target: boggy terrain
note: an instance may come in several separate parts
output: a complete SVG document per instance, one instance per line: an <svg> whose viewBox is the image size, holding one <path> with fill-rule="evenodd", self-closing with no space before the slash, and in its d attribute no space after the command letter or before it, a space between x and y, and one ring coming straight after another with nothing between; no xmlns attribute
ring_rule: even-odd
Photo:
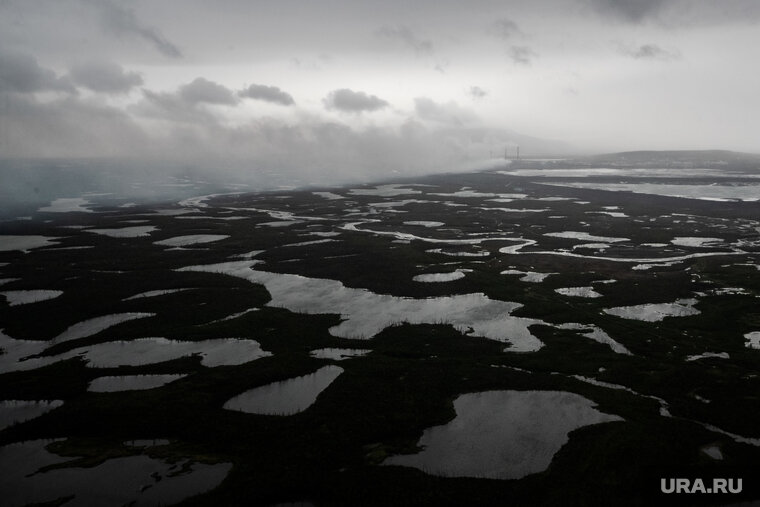
<svg viewBox="0 0 760 507"><path fill-rule="evenodd" d="M513 164L495 171L428 177L346 188L205 196L161 205L74 198L56 200L33 215L0 223L0 324L0 492L7 505L47 502L63 505L184 503L188 505L275 505L290 502L318 505L574 505L723 504L760 499L760 306L760 182L756 174L709 169L607 168L537 169ZM701 478L709 488L714 478L742 479L741 493L662 493L661 478Z"/></svg>

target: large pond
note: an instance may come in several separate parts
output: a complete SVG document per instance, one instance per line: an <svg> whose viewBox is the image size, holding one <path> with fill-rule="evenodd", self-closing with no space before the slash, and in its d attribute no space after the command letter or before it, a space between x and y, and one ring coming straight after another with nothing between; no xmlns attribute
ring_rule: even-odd
<svg viewBox="0 0 760 507"><path fill-rule="evenodd" d="M384 465L398 465L414 467L432 475L502 479L518 479L547 469L555 454L568 440L568 434L575 429L592 424L623 420L618 416L599 412L592 401L574 393L553 391L488 391L461 395L454 402L456 417L447 424L426 429L417 445L424 449L416 454L392 456L384 461Z"/></svg>

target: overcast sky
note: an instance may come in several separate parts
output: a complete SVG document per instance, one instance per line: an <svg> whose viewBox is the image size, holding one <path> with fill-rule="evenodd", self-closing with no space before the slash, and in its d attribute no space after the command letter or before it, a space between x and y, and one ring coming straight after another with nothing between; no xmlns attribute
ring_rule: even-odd
<svg viewBox="0 0 760 507"><path fill-rule="evenodd" d="M760 127L760 2L753 0L471 0L466 2L449 0L259 0L0 0L0 156L130 156L243 161L275 170L296 166L345 172L360 164L366 171L423 170L475 161L519 144L524 153L595 152L646 149L731 149L757 152Z"/></svg>

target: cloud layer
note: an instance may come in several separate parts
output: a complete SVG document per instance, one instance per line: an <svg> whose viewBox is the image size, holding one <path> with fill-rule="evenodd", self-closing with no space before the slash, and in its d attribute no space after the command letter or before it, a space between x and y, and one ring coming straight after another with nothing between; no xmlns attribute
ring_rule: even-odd
<svg viewBox="0 0 760 507"><path fill-rule="evenodd" d="M377 111L388 106L388 102L374 95L370 95L362 91L354 91L350 89L345 88L332 91L322 100L327 109L350 113L357 113Z"/></svg>
<svg viewBox="0 0 760 507"><path fill-rule="evenodd" d="M259 100L287 106L295 104L295 101L291 95L274 86L269 86L257 84L251 84L243 90L239 92L239 96L246 98Z"/></svg>

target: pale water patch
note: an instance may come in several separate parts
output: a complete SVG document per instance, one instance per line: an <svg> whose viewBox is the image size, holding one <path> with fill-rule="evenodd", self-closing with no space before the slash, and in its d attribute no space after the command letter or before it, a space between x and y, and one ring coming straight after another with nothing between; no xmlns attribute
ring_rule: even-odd
<svg viewBox="0 0 760 507"><path fill-rule="evenodd" d="M606 243L581 243L583 244L574 245L572 248L573 250L580 249L606 250L606 249L610 248L610 245Z"/></svg>
<svg viewBox="0 0 760 507"><path fill-rule="evenodd" d="M380 185L373 188L363 189L351 189L348 193L352 195L373 196L384 196L389 197L402 195L421 194L422 191L406 188L401 184L387 184L385 185Z"/></svg>
<svg viewBox="0 0 760 507"><path fill-rule="evenodd" d="M638 392L628 387L621 385L602 381L592 378L579 375L570 375L571 378L593 385L606 388L625 391L635 395L657 401L660 405L659 413L663 417L672 417L669 411L669 405L665 400L656 396L644 394Z"/></svg>
<svg viewBox="0 0 760 507"><path fill-rule="evenodd" d="M81 212L92 213L93 211L84 206L90 204L90 201L82 198L61 198L53 200L48 206L42 207L37 210L39 212L66 213L67 212Z"/></svg>
<svg viewBox="0 0 760 507"><path fill-rule="evenodd" d="M190 288L178 288L174 289L168 289L148 291L144 292L122 299L122 301L128 301L143 298L157 297L158 296L171 294L184 291L191 290Z"/></svg>
<svg viewBox="0 0 760 507"><path fill-rule="evenodd" d="M158 229L154 226L130 226L130 227L103 229L89 229L85 232L88 232L115 238L123 238L146 237Z"/></svg>
<svg viewBox="0 0 760 507"><path fill-rule="evenodd" d="M406 221L402 224L413 226L420 226L424 227L431 228L439 227L445 225L443 222L433 221Z"/></svg>
<svg viewBox="0 0 760 507"><path fill-rule="evenodd" d="M587 212L585 213L594 214L601 214L610 216L614 218L626 218L630 216L625 213L621 212L601 211L590 211L592 212Z"/></svg>
<svg viewBox="0 0 760 507"><path fill-rule="evenodd" d="M10 251L17 250L25 252L32 249L58 244L59 237L51 237L36 235L0 235L0 251Z"/></svg>
<svg viewBox="0 0 760 507"><path fill-rule="evenodd" d="M568 441L568 434L575 429L589 425L624 420L620 417L598 411L592 401L574 393L554 391L488 391L461 395L454 402L456 417L447 424L426 429L417 445L424 448L418 454L393 456L385 460L383 464L415 467L431 475L501 479L518 479L547 469L557 451Z"/></svg>
<svg viewBox="0 0 760 507"><path fill-rule="evenodd" d="M601 242L608 243L631 241L627 238L595 236L586 232L570 231L562 231L564 232L545 233L544 236L561 238L582 240L583 241Z"/></svg>
<svg viewBox="0 0 760 507"><path fill-rule="evenodd" d="M270 352L262 350L259 343L253 340L229 338L194 341L180 341L157 337L153 338L143 338L127 341L114 341L76 349L66 354L69 358L78 355L89 361L88 367L107 368L122 366L138 366L157 363L197 354L201 356L201 364L208 367L243 364L261 358L271 356Z"/></svg>
<svg viewBox="0 0 760 507"><path fill-rule="evenodd" d="M185 374L151 374L147 375L106 376L96 378L88 385L88 391L101 393L110 392L116 392L138 390L146 390L160 387L185 377L188 376Z"/></svg>
<svg viewBox="0 0 760 507"><path fill-rule="evenodd" d="M525 352L538 350L543 344L529 332L528 327L535 324L543 324L540 320L510 316L511 312L521 307L519 303L492 300L480 293L421 299L376 294L366 289L347 288L340 281L252 270L250 261L241 261L181 268L179 271L211 272L236 276L265 286L272 298L268 306L285 308L293 312L311 314L340 314L344 321L328 330L335 337L369 339L388 327L399 323L422 324L449 324L465 334L510 343L509 351Z"/></svg>
<svg viewBox="0 0 760 507"><path fill-rule="evenodd" d="M608 334L598 327L590 324L570 323L564 323L556 326L558 329L573 330L581 331L581 335L592 340L602 344L608 345L613 352L626 355L632 355L632 353L624 346L610 337Z"/></svg>
<svg viewBox="0 0 760 507"><path fill-rule="evenodd" d="M707 352L697 355L693 355L687 356L686 361L694 361L705 358L710 358L729 359L730 355L726 352L715 353L713 352Z"/></svg>
<svg viewBox="0 0 760 507"><path fill-rule="evenodd" d="M709 445L700 448L700 451L711 458L715 460L723 460L724 458L720 448L718 445Z"/></svg>
<svg viewBox="0 0 760 507"><path fill-rule="evenodd" d="M114 314L94 318L72 325L54 339L53 343L60 343L90 336L98 333L108 328L121 323L137 319L151 317L156 313L134 312Z"/></svg>
<svg viewBox="0 0 760 507"><path fill-rule="evenodd" d="M420 282L432 283L445 282L461 279L465 277L465 272L462 270L455 270L457 271L446 273L430 273L417 275L413 277L413 281Z"/></svg>
<svg viewBox="0 0 760 507"><path fill-rule="evenodd" d="M375 202L367 204L371 208L389 208L402 207L411 204L415 203L424 204L434 203L438 203L441 201L431 201L415 199L406 199L402 200L395 201ZM355 214L360 210L356 209L347 209L346 212L351 211Z"/></svg>
<svg viewBox="0 0 760 507"><path fill-rule="evenodd" d="M314 373L277 382L252 389L232 398L225 403L222 408L255 414L287 416L302 412L314 403L321 392L325 390L344 370L338 366L330 365L321 368Z"/></svg>
<svg viewBox="0 0 760 507"><path fill-rule="evenodd" d="M314 240L294 243L285 244L280 246L280 248L291 247L312 246L311 245L327 243L338 241L334 239L322 239L318 240Z"/></svg>
<svg viewBox="0 0 760 507"><path fill-rule="evenodd" d="M760 350L760 331L754 331L756 332L751 332L744 335L744 337L746 340L745 346L748 348Z"/></svg>
<svg viewBox="0 0 760 507"><path fill-rule="evenodd" d="M338 361L356 357L361 357L373 351L370 349L361 349L339 348L324 348L310 351L310 356L319 359L330 359Z"/></svg>
<svg viewBox="0 0 760 507"><path fill-rule="evenodd" d="M172 463L142 455L109 459L94 467L73 467L54 468L42 471L45 467L62 463L76 458L57 456L44 448L53 441L37 440L6 445L0 449L0 496L5 507L18 507L32 503L48 503L70 495L75 497L66 502L66 506L83 507L95 505L133 505L137 506L170 505L215 488L222 482L232 468L230 463L209 464L193 463L186 460Z"/></svg>
<svg viewBox="0 0 760 507"><path fill-rule="evenodd" d="M677 237L670 241L672 244L677 246L694 247L708 247L721 246L720 243L723 243L723 239L719 238L703 237Z"/></svg>
<svg viewBox="0 0 760 507"><path fill-rule="evenodd" d="M331 192L320 192L316 191L311 193L313 194L323 198L330 200L335 200L344 199L346 198L342 196Z"/></svg>
<svg viewBox="0 0 760 507"><path fill-rule="evenodd" d="M682 198L718 201L760 201L760 184L741 184L729 185L708 184L702 185L684 184L628 183L544 183L544 185L612 191L622 191Z"/></svg>
<svg viewBox="0 0 760 507"><path fill-rule="evenodd" d="M11 291L0 292L0 295L3 295L10 306L14 306L33 303L53 299L63 294L63 291L57 290L17 290Z"/></svg>
<svg viewBox="0 0 760 507"><path fill-rule="evenodd" d="M63 405L64 402L60 400L41 400L37 401L19 400L6 400L0 402L0 430L25 421L33 419Z"/></svg>
<svg viewBox="0 0 760 507"><path fill-rule="evenodd" d="M717 177L730 178L736 175L712 169L704 168L581 168L577 169L519 169L507 171L498 171L499 174L533 177L560 177L565 178L569 177L578 178L605 176L643 177L650 178Z"/></svg>
<svg viewBox="0 0 760 507"><path fill-rule="evenodd" d="M449 251L438 248L439 249L430 249L425 251L428 253L434 253L448 256L457 257L485 257L490 256L490 252L486 251L477 251L473 252L461 251Z"/></svg>
<svg viewBox="0 0 760 507"><path fill-rule="evenodd" d="M660 321L667 317L680 317L696 315L701 312L693 307L697 303L697 299L682 299L672 303L648 304L603 309L605 313L623 318L651 322L655 322Z"/></svg>
<svg viewBox="0 0 760 507"><path fill-rule="evenodd" d="M500 274L507 275L522 275L520 281L531 283L540 283L544 281L547 277L558 273L549 273L527 272L513 269L509 269L500 272Z"/></svg>
<svg viewBox="0 0 760 507"><path fill-rule="evenodd" d="M266 222L256 224L257 226L276 227L286 227L290 226L304 223L303 221L295 220L282 220L284 221Z"/></svg>
<svg viewBox="0 0 760 507"><path fill-rule="evenodd" d="M656 267L671 267L683 261L678 261L664 262L644 264L639 264L635 265L630 269L640 271L649 270Z"/></svg>
<svg viewBox="0 0 760 507"><path fill-rule="evenodd" d="M556 293L566 296L576 297L591 298L595 298L602 297L602 295L594 290L593 287L569 287L565 288L561 288L555 289Z"/></svg>
<svg viewBox="0 0 760 507"><path fill-rule="evenodd" d="M198 234L200 235L192 235L178 236L154 242L156 245L177 247L197 244L201 244L219 241L227 238L230 236L228 235Z"/></svg>

